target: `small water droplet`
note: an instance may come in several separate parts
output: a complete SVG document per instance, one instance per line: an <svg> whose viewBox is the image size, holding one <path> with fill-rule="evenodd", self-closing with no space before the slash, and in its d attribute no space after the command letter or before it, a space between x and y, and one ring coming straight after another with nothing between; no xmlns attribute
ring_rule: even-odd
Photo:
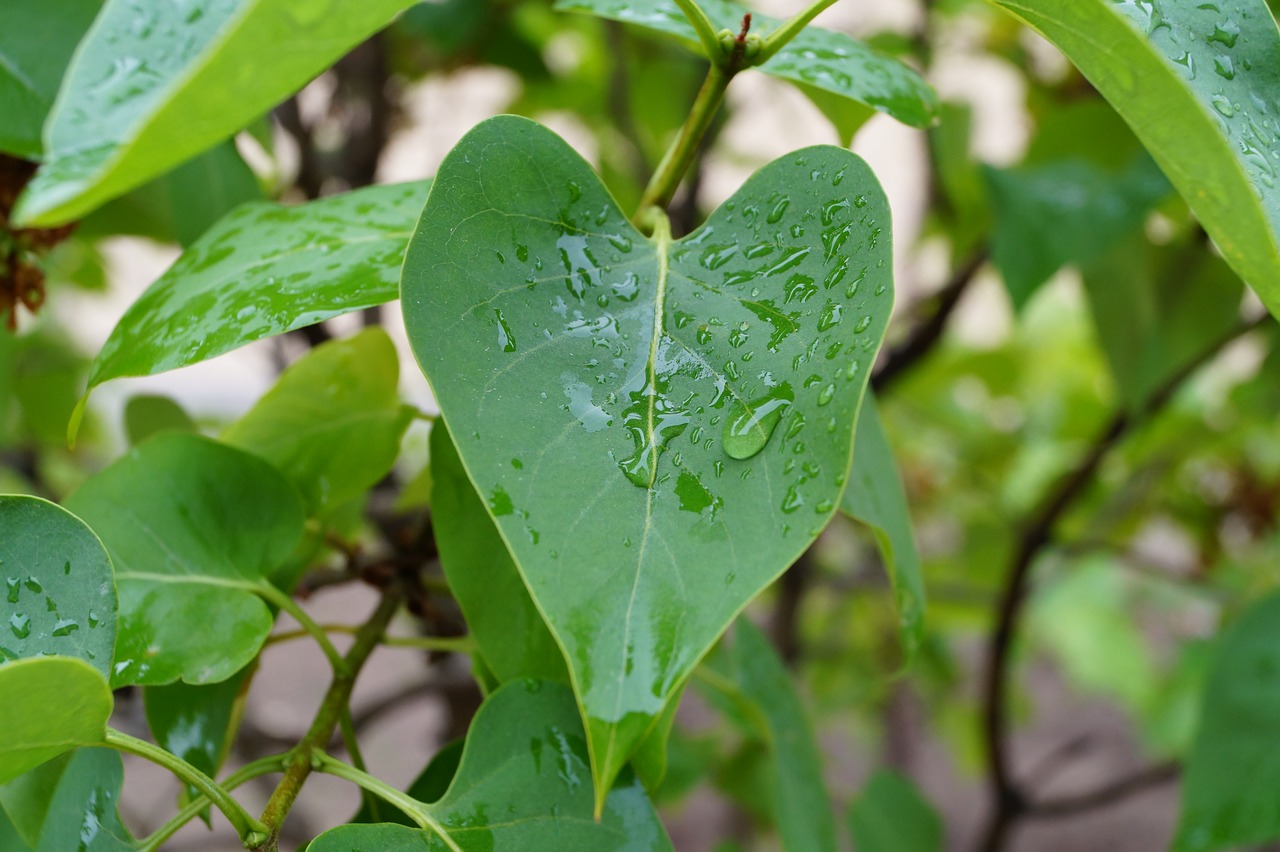
<svg viewBox="0 0 1280 852"><path fill-rule="evenodd" d="M72 619L59 619L55 624L51 632L53 637L64 637L69 635L80 628L79 623Z"/></svg>
<svg viewBox="0 0 1280 852"><path fill-rule="evenodd" d="M780 507L781 511L788 514L793 513L804 505L804 499L800 493L798 484L793 484L787 489Z"/></svg>
<svg viewBox="0 0 1280 852"><path fill-rule="evenodd" d="M42 593L45 589L36 577L30 576L25 580L24 584L26 588L35 593Z"/></svg>
<svg viewBox="0 0 1280 852"><path fill-rule="evenodd" d="M500 309L495 309L494 312L498 327L498 343L504 352L513 352L517 351L517 345L512 331Z"/></svg>
<svg viewBox="0 0 1280 852"><path fill-rule="evenodd" d="M489 505L493 515L499 517L514 514L514 507L511 499L507 492L500 486L495 486L489 499Z"/></svg>
<svg viewBox="0 0 1280 852"><path fill-rule="evenodd" d="M1223 117L1230 118L1235 115L1236 109L1234 105L1229 98L1221 94L1217 94L1211 97L1211 103L1217 112L1219 112Z"/></svg>
<svg viewBox="0 0 1280 852"><path fill-rule="evenodd" d="M27 638L30 634L31 628L30 617L22 613L13 613L10 617L9 621L11 630L16 638L21 639Z"/></svg>
<svg viewBox="0 0 1280 852"><path fill-rule="evenodd" d="M864 315L853 328L855 333L860 334L866 331L872 323L872 317L869 315Z"/></svg>
<svg viewBox="0 0 1280 852"><path fill-rule="evenodd" d="M7 599L9 603L16 603L19 601L21 592L21 579L18 577L9 577L7 580L7 591L8 589Z"/></svg>
<svg viewBox="0 0 1280 852"><path fill-rule="evenodd" d="M529 253L528 245L518 244L516 246L516 255L518 260L523 263L528 261Z"/></svg>
<svg viewBox="0 0 1280 852"><path fill-rule="evenodd" d="M843 306L829 301L824 307L819 316L817 327L819 331L827 331L839 324L841 320L843 311Z"/></svg>
<svg viewBox="0 0 1280 852"><path fill-rule="evenodd" d="M834 384L829 384L819 392L817 399L817 404L820 406L824 406L830 403L835 396L836 388Z"/></svg>
<svg viewBox="0 0 1280 852"><path fill-rule="evenodd" d="M725 420L722 437L722 442L725 453L735 459L748 459L761 452L774 432L783 414L792 404L794 397L789 384L782 382L765 394L745 404L737 400L729 417Z"/></svg>

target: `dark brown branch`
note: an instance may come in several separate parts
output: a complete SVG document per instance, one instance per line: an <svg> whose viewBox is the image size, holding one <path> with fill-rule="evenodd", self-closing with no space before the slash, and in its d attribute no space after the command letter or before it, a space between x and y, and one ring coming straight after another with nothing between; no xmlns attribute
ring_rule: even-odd
<svg viewBox="0 0 1280 852"><path fill-rule="evenodd" d="M891 348L881 365L871 377L871 388L878 393L882 393L908 370L929 353L940 340L951 316L978 271L989 257L986 248L977 251L953 272L952 276L930 300L933 304L928 317L911 330L903 341Z"/></svg>
<svg viewBox="0 0 1280 852"><path fill-rule="evenodd" d="M1180 769L1178 764L1172 761L1147 767L1119 780L1104 785L1092 791L1082 794L1037 802L1028 805L1025 815L1029 818L1052 819L1070 817L1084 812L1115 805L1129 797L1174 780L1178 777Z"/></svg>

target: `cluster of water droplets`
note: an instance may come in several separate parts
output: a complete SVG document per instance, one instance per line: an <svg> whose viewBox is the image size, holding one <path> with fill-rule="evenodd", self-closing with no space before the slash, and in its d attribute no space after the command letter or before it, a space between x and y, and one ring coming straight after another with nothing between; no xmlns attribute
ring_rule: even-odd
<svg viewBox="0 0 1280 852"><path fill-rule="evenodd" d="M83 618L66 616L61 612L59 604L45 582L30 574L9 574L5 572L5 598L9 612L8 625L10 633L15 640L26 640L33 635L60 638L71 637L83 629L96 630L102 623L102 618L94 609L89 609ZM19 655L7 651L0 642L0 656L16 659ZM72 572L71 561L65 561L62 571L64 576L70 576ZM94 652L86 648L86 652L92 660Z"/></svg>

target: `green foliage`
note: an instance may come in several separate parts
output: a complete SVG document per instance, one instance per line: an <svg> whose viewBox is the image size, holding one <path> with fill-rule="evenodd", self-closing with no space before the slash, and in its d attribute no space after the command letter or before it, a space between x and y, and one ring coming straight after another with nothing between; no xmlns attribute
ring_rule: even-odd
<svg viewBox="0 0 1280 852"><path fill-rule="evenodd" d="M942 826L937 814L910 781L891 771L881 770L870 778L849 811L849 822L857 852L939 852L942 848Z"/></svg>

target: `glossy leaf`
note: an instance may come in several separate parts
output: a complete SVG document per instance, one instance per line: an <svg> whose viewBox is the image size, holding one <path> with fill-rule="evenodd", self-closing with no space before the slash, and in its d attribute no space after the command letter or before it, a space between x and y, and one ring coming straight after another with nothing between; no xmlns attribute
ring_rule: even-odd
<svg viewBox="0 0 1280 852"><path fill-rule="evenodd" d="M786 668L763 633L745 617L737 622L732 633L707 660L706 667L713 674L712 687L732 690L745 719L752 723L753 733L767 748L766 774L771 777L765 787L773 797L767 809L776 823L784 849L802 852L837 849L835 825L822 774L822 764L811 724Z"/></svg>
<svg viewBox="0 0 1280 852"><path fill-rule="evenodd" d="M368 188L292 207L265 203L244 205L227 216L187 250L124 314L94 362L89 381L90 389L112 378L150 375L203 361L254 341L395 299L398 294L398 271L409 235L426 195L426 182Z"/></svg>
<svg viewBox="0 0 1280 852"><path fill-rule="evenodd" d="M535 681L513 681L491 695L475 716L454 781L442 799L421 808L446 830L453 847L428 830L395 825L345 826L328 831L310 843L309 852L349 852L353 849L402 850L445 850L455 848L468 852L513 849L601 852L612 850L668 850L672 847L641 785L628 773L610 793L599 820L593 818L593 798L584 735L571 692L563 686Z"/></svg>
<svg viewBox="0 0 1280 852"><path fill-rule="evenodd" d="M1280 191L1276 175L1280 163L1280 33L1263 0L1219 0L1213 3L1155 3L1107 0L995 0L1054 42L1123 116L1214 239L1234 270L1255 289L1273 313L1280 315Z"/></svg>
<svg viewBox="0 0 1280 852"><path fill-rule="evenodd" d="M197 427L185 410L173 399L163 396L139 395L130 398L125 406L124 419L125 433L131 445L136 446L152 436L164 432L199 432Z"/></svg>
<svg viewBox="0 0 1280 852"><path fill-rule="evenodd" d="M466 474L445 424L438 422L431 432L432 515L442 568L487 667L503 682L518 678L534 678L569 683L562 653L534 604L498 530Z"/></svg>
<svg viewBox="0 0 1280 852"><path fill-rule="evenodd" d="M923 575L912 529L910 510L904 489L875 399L869 393L864 399L858 418L853 460L848 483L841 502L841 510L847 515L871 527L894 590L904 645L909 655L918 650L924 634L925 591Z"/></svg>
<svg viewBox="0 0 1280 852"><path fill-rule="evenodd" d="M401 404L398 393L399 359L394 344L381 328L370 328L349 339L331 341L319 346L284 372L273 387L248 413L226 430L222 440L264 457L294 482L313 513L341 504L365 492L388 473L399 453L401 439L413 417L413 410Z"/></svg>
<svg viewBox="0 0 1280 852"><path fill-rule="evenodd" d="M842 33L809 26L760 67L762 71L800 86L803 91L815 90L867 105L914 127L925 127L934 121L938 110L938 96L918 74L902 63ZM579 11L640 26L675 37L701 54L702 50L695 31L673 0L557 0L555 8L567 11ZM745 8L728 0L698 0L715 25L739 33ZM777 19L753 12L752 32L765 36L782 22ZM837 123L842 133L852 132L854 119L851 115ZM817 102L826 112L832 108L824 99Z"/></svg>
<svg viewBox="0 0 1280 852"><path fill-rule="evenodd" d="M105 727L112 710L113 700L106 678L86 661L71 657L38 656L7 663L0 667L0 730L5 731L0 743L0 785L76 747L101 743L105 735Z"/></svg>
<svg viewBox="0 0 1280 852"><path fill-rule="evenodd" d="M143 691L144 707L148 726L157 744L196 767L210 777L216 776L235 736L246 681L252 669L247 669L219 683L196 685L181 683L148 687Z"/></svg>
<svg viewBox="0 0 1280 852"><path fill-rule="evenodd" d="M69 222L226 139L299 88L410 5L411 0L369 0L334 14L326 3L285 0L199 0L183 5L108 0L69 66L46 129L48 159L20 199L14 217L27 225L54 225Z"/></svg>
<svg viewBox="0 0 1280 852"><path fill-rule="evenodd" d="M405 792L416 801L428 804L434 803L443 797L456 776L464 748L464 739L455 739L442 746L433 756L426 768L409 786ZM410 826L417 825L412 819L393 805L379 799L366 797L359 812L348 822L357 824L388 823Z"/></svg>
<svg viewBox="0 0 1280 852"><path fill-rule="evenodd" d="M1222 634L1205 686L1199 728L1185 765L1182 792L1182 807L1174 849L1185 852L1260 844L1280 838L1280 802L1274 792L1280 785L1280 660L1280 595L1272 595L1255 604Z"/></svg>
<svg viewBox="0 0 1280 852"><path fill-rule="evenodd" d="M33 496L0 496L0 575L6 583L0 606L0 662L49 654L82 659L109 677L116 641L116 591L113 581L112 564L101 541L80 519L58 506Z"/></svg>
<svg viewBox="0 0 1280 852"><path fill-rule="evenodd" d="M123 782L123 768L120 755L113 750L102 748L82 748L62 758L48 763L0 788L0 823L8 816L18 836L16 845L4 847L7 852L62 852L67 849L82 852L113 852L137 848L137 844L119 819L118 804Z"/></svg>
<svg viewBox="0 0 1280 852"><path fill-rule="evenodd" d="M91 24L103 0L42 0L42 2L7 2L0 5L0 117L0 150L29 160L39 160L43 154L42 130L72 52Z"/></svg>
<svg viewBox="0 0 1280 852"><path fill-rule="evenodd" d="M934 809L909 780L889 770L880 770L869 779L849 810L849 822L857 852L942 852L942 824Z"/></svg>
<svg viewBox="0 0 1280 852"><path fill-rule="evenodd" d="M630 225L586 163L552 132L524 119L500 116L474 128L445 160L407 255L402 289L407 330L471 480L494 516L533 597L565 653L587 720L595 777L602 793L698 660L743 607L808 546L836 509L851 457L853 422L891 307L889 208L871 170L854 154L832 147L805 148L762 169L698 231L683 239L645 238Z"/></svg>
<svg viewBox="0 0 1280 852"><path fill-rule="evenodd" d="M252 455L199 436L173 433L156 436L92 477L65 502L99 532L114 562L120 601L120 627L113 678L115 684L161 685L181 680L191 684L215 683L229 677L252 661L271 628L272 614L255 590L265 584L263 577L286 562L301 539L304 516L297 492L274 468Z"/></svg>

